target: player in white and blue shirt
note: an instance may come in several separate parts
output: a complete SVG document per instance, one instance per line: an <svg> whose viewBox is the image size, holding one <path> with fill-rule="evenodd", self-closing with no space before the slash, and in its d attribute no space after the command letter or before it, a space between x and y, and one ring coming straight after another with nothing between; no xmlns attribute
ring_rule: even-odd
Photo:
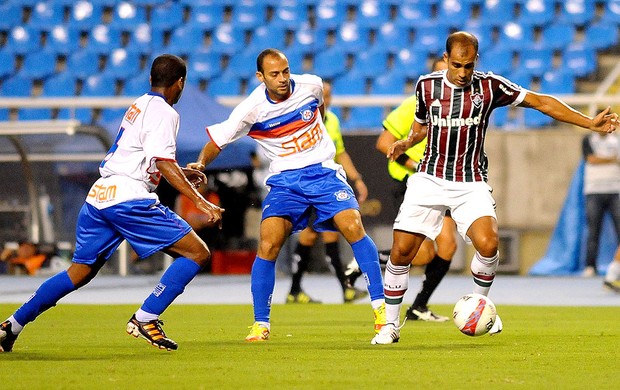
<svg viewBox="0 0 620 390"><path fill-rule="evenodd" d="M127 324L127 332L137 337L141 336L160 349L177 349L177 343L166 337L160 325L159 316L183 290L210 258L210 253L207 247L186 222L160 203L155 191L162 176L174 187L189 198L216 224L221 220L221 209L205 200L194 187L205 180L203 172L180 168L176 161L176 138L179 128L179 115L172 107L180 98L186 79L186 65L182 59L171 55L161 55L154 60L151 70L151 91L135 100L124 116L116 140L100 166L101 177L92 186L78 216L76 235L76 248L70 268L45 281L28 301L0 326L0 351L10 352L17 335L25 325L35 320L40 313L56 305L59 299L89 282L113 253L123 240L127 241L142 259L162 249L177 258L165 272L152 293Z"/></svg>
<svg viewBox="0 0 620 390"><path fill-rule="evenodd" d="M372 306L375 312L375 328L379 329L384 322L384 302L382 278L375 244L363 229L358 203L341 166L334 162L335 148L324 126L322 118L323 102L323 88L321 78L313 75L291 75L287 57L276 49L266 49L257 58L257 77L262 83L243 101L235 108L227 120L208 127L207 131L211 139L204 147L196 163L190 164L193 168L202 169L212 161L226 145L247 135L255 139L270 162L270 173L265 182L270 190L263 203L259 246L251 277L255 323L246 341L262 341L268 339L270 330L270 305L275 283L275 261L285 241L290 234L301 230L308 226L311 211L317 214L312 226L316 231L339 230L350 244L366 277Z"/></svg>

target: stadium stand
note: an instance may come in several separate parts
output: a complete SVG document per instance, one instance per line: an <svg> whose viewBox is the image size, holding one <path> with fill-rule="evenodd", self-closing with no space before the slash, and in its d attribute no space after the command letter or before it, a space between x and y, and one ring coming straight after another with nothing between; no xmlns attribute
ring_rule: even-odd
<svg viewBox="0 0 620 390"><path fill-rule="evenodd" d="M443 53L446 34L457 29L472 31L479 37L481 55L479 68L504 75L525 86L540 85L541 89L556 93L571 93L578 90L580 80L594 80L597 76L598 54L618 51L620 16L620 0L344 0L148 0L126 1L102 0L8 0L0 3L0 90L3 96L33 96L33 85L40 82L42 95L69 96L73 93L133 96L143 92L149 77L143 66L158 54L171 52L188 59L191 75L187 81L212 94L231 95L248 92L259 83L254 77L256 54L266 47L278 47L288 55L293 73L312 72L335 82L335 94L394 95L410 93L418 76L427 72L430 59ZM347 109L343 126L362 125L363 117L376 114L376 110ZM503 112L493 116L496 124L509 124L510 118ZM106 80L107 86L91 87L88 80ZM527 118L527 124L539 125L537 118ZM0 108L3 119L9 110ZM57 117L65 117L66 112L61 110ZM15 80L26 81L21 86Z"/></svg>

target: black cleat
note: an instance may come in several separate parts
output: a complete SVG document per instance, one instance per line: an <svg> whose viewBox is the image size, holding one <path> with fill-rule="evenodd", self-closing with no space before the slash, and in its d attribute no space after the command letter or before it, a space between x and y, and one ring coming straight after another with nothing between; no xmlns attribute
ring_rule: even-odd
<svg viewBox="0 0 620 390"><path fill-rule="evenodd" d="M12 333L12 324L8 321L4 321L0 326L0 352L11 352L14 344L18 336Z"/></svg>
<svg viewBox="0 0 620 390"><path fill-rule="evenodd" d="M178 346L176 342L166 337L166 336L161 326L164 323L159 319L146 322L141 322L136 319L135 315L133 315L127 324L127 328L126 329L127 333L135 337L141 337L151 344L161 349L172 350L177 350Z"/></svg>
<svg viewBox="0 0 620 390"><path fill-rule="evenodd" d="M449 318L444 316L438 315L434 313L426 307L420 307L414 308L412 305L406 312L406 316L408 320L418 320L430 322L445 322L449 320Z"/></svg>

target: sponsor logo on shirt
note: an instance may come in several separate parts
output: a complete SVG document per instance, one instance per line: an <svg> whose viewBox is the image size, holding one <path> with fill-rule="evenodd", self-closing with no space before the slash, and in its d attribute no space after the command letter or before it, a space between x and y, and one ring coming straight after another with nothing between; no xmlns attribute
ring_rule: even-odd
<svg viewBox="0 0 620 390"><path fill-rule="evenodd" d="M446 127L457 127L477 125L480 123L480 118L479 116L471 118L471 117L464 118L460 117L456 118L444 117L440 117L436 115L431 117L431 123L433 126Z"/></svg>
<svg viewBox="0 0 620 390"><path fill-rule="evenodd" d="M132 104L132 105L127 111L124 119L133 124L137 118L141 111L135 104Z"/></svg>
<svg viewBox="0 0 620 390"><path fill-rule="evenodd" d="M512 91L508 90L506 86L502 84L499 84L499 89L506 94L506 95L511 96L514 94L514 91Z"/></svg>

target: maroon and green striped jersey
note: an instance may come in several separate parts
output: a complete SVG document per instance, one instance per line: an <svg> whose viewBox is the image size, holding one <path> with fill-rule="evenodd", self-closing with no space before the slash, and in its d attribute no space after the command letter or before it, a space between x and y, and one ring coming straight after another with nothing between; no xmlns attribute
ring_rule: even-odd
<svg viewBox="0 0 620 390"><path fill-rule="evenodd" d="M416 87L417 101L415 119L419 123L427 125L428 140L423 160L421 161L418 171L451 181L464 182L487 181L488 162L484 149L484 142L491 112L494 108L510 105L517 105L523 101L526 90L506 79L492 73L474 72L471 84L465 87L458 87L447 80L446 71L439 71L419 77Z"/></svg>

